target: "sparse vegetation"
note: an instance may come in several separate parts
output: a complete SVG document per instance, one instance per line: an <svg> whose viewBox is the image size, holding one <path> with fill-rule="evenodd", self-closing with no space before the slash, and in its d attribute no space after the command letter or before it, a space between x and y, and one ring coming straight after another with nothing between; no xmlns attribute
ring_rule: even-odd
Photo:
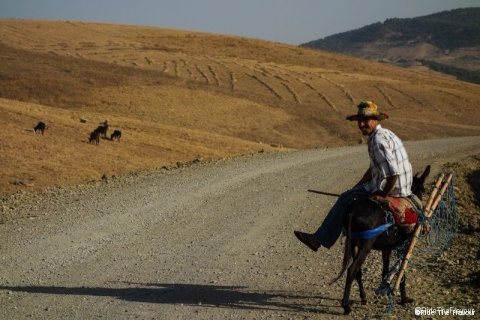
<svg viewBox="0 0 480 320"><path fill-rule="evenodd" d="M421 60L421 63L428 66L430 69L454 76L458 79L464 81L480 84L480 71L475 71L467 70L443 64L433 61L425 60Z"/></svg>

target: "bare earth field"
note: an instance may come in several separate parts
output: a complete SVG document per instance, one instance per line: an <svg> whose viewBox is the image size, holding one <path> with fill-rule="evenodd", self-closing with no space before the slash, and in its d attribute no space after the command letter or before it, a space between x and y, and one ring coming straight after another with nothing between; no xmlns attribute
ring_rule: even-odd
<svg viewBox="0 0 480 320"><path fill-rule="evenodd" d="M343 246L339 241L331 250L312 253L293 237L293 229L314 230L334 200L305 192L310 188L339 192L355 183L368 164L366 146L358 146L286 153L246 156L228 160L199 163L173 170L163 170L60 189L50 189L37 194L16 194L5 199L4 204L12 207L2 214L3 222L0 226L0 305L3 319L251 319L328 319L343 318L340 303L343 281L327 286L340 268ZM445 255L433 261L421 254L414 258L414 265L407 270L410 296L417 302L407 306L396 305L390 319L413 319L415 306L473 308L479 313L478 286L479 263L478 174L480 139L472 137L406 143L415 168L420 171L427 164L433 165L432 181L439 172L454 172L459 202L462 229ZM366 262L365 280L370 302L366 307L355 303L352 318L367 319L382 317L386 307L386 299L373 295L380 278L380 255L374 252ZM358 302L358 293L354 285L351 298Z"/></svg>

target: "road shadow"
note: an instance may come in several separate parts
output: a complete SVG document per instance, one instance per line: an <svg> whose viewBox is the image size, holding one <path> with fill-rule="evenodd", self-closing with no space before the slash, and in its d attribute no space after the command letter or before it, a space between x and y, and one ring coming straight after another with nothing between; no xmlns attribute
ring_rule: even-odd
<svg viewBox="0 0 480 320"><path fill-rule="evenodd" d="M252 291L245 287L237 286L204 285L194 284L175 284L161 283L147 284L123 283L138 287L113 288L91 287L32 286L0 286L0 290L43 294L111 297L134 302L166 304L180 304L201 307L209 307L238 309L286 311L297 311L336 315L342 315L344 310L340 308L340 300L323 296L291 292Z"/></svg>

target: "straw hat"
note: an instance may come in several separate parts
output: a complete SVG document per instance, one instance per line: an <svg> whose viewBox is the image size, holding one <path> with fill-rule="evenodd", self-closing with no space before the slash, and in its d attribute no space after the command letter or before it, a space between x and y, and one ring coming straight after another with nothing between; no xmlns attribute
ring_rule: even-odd
<svg viewBox="0 0 480 320"><path fill-rule="evenodd" d="M388 118L387 114L379 111L377 106L374 102L370 101L363 101L357 106L358 110L357 114L353 115L347 116L346 120L355 121L361 119L371 118L372 119L383 120Z"/></svg>

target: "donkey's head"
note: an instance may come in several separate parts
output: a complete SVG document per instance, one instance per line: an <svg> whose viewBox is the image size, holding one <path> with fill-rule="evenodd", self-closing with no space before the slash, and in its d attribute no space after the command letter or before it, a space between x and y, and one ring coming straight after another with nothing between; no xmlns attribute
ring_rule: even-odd
<svg viewBox="0 0 480 320"><path fill-rule="evenodd" d="M430 173L431 166L429 164L420 176L417 172L413 178L412 186L411 189L413 194L414 194L421 199L423 194L424 194L425 190L424 184L426 179Z"/></svg>

